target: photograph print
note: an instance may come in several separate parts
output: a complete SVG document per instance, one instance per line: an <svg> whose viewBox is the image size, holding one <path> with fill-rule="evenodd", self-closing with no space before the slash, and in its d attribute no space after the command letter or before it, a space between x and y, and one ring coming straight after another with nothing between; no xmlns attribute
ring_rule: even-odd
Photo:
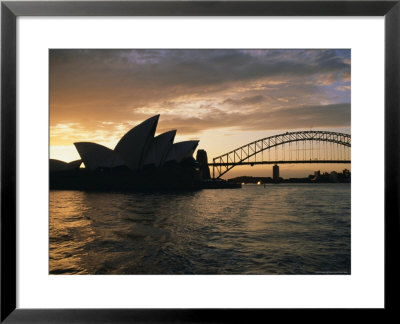
<svg viewBox="0 0 400 324"><path fill-rule="evenodd" d="M112 275L192 275L201 274L224 275L351 275L351 49L49 49L49 275L107 274Z"/></svg>

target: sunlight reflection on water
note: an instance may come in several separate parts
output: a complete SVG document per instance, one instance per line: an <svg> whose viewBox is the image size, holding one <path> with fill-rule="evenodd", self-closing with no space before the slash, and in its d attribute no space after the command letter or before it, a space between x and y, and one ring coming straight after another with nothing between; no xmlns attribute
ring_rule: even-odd
<svg viewBox="0 0 400 324"><path fill-rule="evenodd" d="M241 189L207 190L171 193L106 193L75 191L50 191L50 274L281 274L350 273L350 184L281 184L266 186L246 185Z"/></svg>

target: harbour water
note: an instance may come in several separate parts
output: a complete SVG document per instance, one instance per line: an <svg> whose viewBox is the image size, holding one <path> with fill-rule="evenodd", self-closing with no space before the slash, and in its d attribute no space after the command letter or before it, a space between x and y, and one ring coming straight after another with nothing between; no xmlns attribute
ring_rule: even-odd
<svg viewBox="0 0 400 324"><path fill-rule="evenodd" d="M196 191L157 193L111 193L50 190L50 231L49 274L257 274L261 275L276 274L351 274L351 184L290 184L245 185L240 189L205 189Z"/></svg>

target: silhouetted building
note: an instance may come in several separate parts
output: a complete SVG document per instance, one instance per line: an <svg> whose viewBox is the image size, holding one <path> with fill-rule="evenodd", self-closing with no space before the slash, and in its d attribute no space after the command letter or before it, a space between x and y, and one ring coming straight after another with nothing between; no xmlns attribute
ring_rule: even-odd
<svg viewBox="0 0 400 324"><path fill-rule="evenodd" d="M181 163L184 159L188 158L192 158L192 156L199 142L198 140L193 140L195 141L186 141L182 142L174 143L169 151L167 156L165 160L165 164L170 163Z"/></svg>
<svg viewBox="0 0 400 324"><path fill-rule="evenodd" d="M77 150L86 169L92 171L103 169L109 169L121 167L125 167L133 171L141 170L144 168L159 168L163 166L167 163L180 163L187 158L191 158L199 142L200 141L186 141L173 143L176 133L176 129L166 132L154 137L159 117L159 114L148 119L130 130L122 137L113 150L97 143L87 142L78 142L74 143Z"/></svg>
<svg viewBox="0 0 400 324"><path fill-rule="evenodd" d="M146 120L133 128L124 135L117 144L114 149L114 151L123 161L127 167L132 170L136 170L141 169L142 166L147 153L153 144L154 135L155 133L159 117L159 114Z"/></svg>
<svg viewBox="0 0 400 324"><path fill-rule="evenodd" d="M122 158L112 150L102 145L96 143L88 142L76 142L74 144L77 150L86 169L93 171L100 168L112 168L120 166L126 165Z"/></svg>
<svg viewBox="0 0 400 324"><path fill-rule="evenodd" d="M318 181L320 179L321 175L320 170L316 171L314 171L314 177L311 178L311 181Z"/></svg>
<svg viewBox="0 0 400 324"><path fill-rule="evenodd" d="M333 182L338 182L338 173L336 171L332 171L329 175L329 177L332 183Z"/></svg>
<svg viewBox="0 0 400 324"><path fill-rule="evenodd" d="M77 169L79 169L79 168L82 163L82 161L80 160L73 161L68 163L66 162L54 159L50 159L49 164L49 168L50 172L54 172L69 171Z"/></svg>
<svg viewBox="0 0 400 324"><path fill-rule="evenodd" d="M201 175L203 179L209 179L211 178L210 174L210 170L208 165L208 161L207 152L204 150L200 149L197 151L196 158L197 162L199 163L200 171Z"/></svg>
<svg viewBox="0 0 400 324"><path fill-rule="evenodd" d="M335 171L330 172L332 173L324 172L323 171L322 175L320 171L316 171L315 170L314 175L309 175L309 179L311 182L322 183L350 183L351 181L351 174L349 170L345 169L342 174Z"/></svg>
<svg viewBox="0 0 400 324"><path fill-rule="evenodd" d="M50 188L61 189L111 189L122 190L136 188L178 188L192 186L201 179L199 164L192 156L198 145L198 140L173 143L177 130L172 130L154 137L159 117L158 114L134 127L124 135L113 149L91 142L79 142L73 143L82 159L69 163L52 159L49 164L50 178ZM84 168L79 168L83 162Z"/></svg>
<svg viewBox="0 0 400 324"><path fill-rule="evenodd" d="M274 165L273 168L273 180L274 182L278 182L280 181L279 174L279 167L278 165Z"/></svg>
<svg viewBox="0 0 400 324"><path fill-rule="evenodd" d="M144 167L153 167L157 168L163 165L168 154L171 149L176 134L176 130L171 130L173 131L166 132L159 135L154 138L144 160Z"/></svg>

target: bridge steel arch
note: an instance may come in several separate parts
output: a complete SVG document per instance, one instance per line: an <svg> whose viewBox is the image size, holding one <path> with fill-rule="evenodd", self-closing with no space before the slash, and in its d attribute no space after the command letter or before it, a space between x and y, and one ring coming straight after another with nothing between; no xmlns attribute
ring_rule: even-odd
<svg viewBox="0 0 400 324"><path fill-rule="evenodd" d="M307 141L314 141L335 143L347 147L351 147L351 135L349 134L326 131L306 131L288 132L271 136L249 143L229 152L214 158L213 159L213 163L208 165L213 166L213 178L214 176L214 169L216 166L218 174L217 179L219 178L237 165L252 164L250 163L246 163L250 158L261 152L272 148L281 145L294 142ZM306 163L306 161L298 161L301 163ZM321 161L321 163L325 163L328 161ZM297 162L293 161L291 162L295 163Z"/></svg>

